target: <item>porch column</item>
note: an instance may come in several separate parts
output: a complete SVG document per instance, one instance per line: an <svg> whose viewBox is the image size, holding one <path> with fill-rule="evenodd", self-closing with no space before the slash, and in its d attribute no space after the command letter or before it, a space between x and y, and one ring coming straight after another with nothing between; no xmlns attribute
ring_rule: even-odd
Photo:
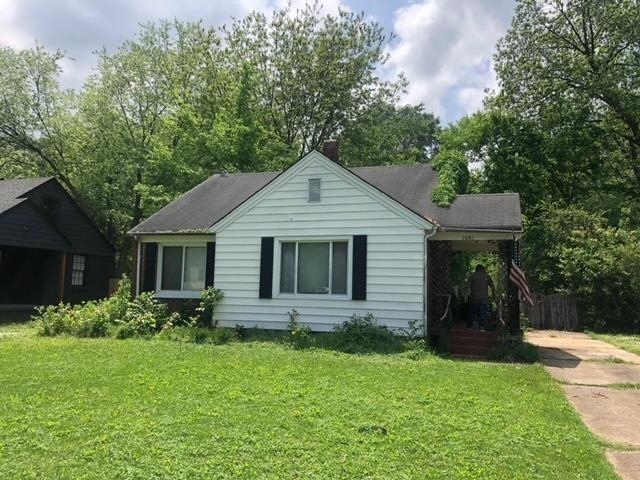
<svg viewBox="0 0 640 480"><path fill-rule="evenodd" d="M504 281L506 296L506 301L503 307L503 317L506 321L509 332L513 335L521 335L520 314L518 291L516 285L508 279L513 257L517 253L515 249L519 248L518 243L512 240L500 241L500 253L505 263L505 274Z"/></svg>

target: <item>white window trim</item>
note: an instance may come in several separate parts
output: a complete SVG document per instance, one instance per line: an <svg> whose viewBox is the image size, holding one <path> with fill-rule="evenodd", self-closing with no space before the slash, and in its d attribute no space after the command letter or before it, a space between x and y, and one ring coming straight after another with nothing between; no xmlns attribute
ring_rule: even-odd
<svg viewBox="0 0 640 480"><path fill-rule="evenodd" d="M279 237L275 239L274 252L274 261L272 291L272 298L287 299L316 299L339 300L351 300L352 294L352 281L353 245L352 236L315 236L313 237ZM282 243L289 243L287 242L306 243L331 242L347 242L347 289L346 294L331 294L333 293L318 294L280 293L280 287ZM297 261L295 267L295 276L294 285L297 286ZM332 249L330 249L330 282L331 280L331 267Z"/></svg>
<svg viewBox="0 0 640 480"><path fill-rule="evenodd" d="M155 297L160 298L197 299L201 298L202 291L176 290L162 290L161 288L163 260L165 247L182 247L183 251L182 255L181 284L184 284L184 272L185 250L188 247L201 247L205 248L205 264L206 262L206 243L164 243L158 245L158 252L156 278L156 290ZM206 263L205 265L205 283L206 281Z"/></svg>
<svg viewBox="0 0 640 480"><path fill-rule="evenodd" d="M71 287L76 288L82 288L86 286L86 275L87 259L87 255L79 254L73 254L71 262ZM74 268L75 266L75 261L76 257L83 258L82 264L82 268L78 269ZM81 284L74 284L74 273L79 272L81 273Z"/></svg>

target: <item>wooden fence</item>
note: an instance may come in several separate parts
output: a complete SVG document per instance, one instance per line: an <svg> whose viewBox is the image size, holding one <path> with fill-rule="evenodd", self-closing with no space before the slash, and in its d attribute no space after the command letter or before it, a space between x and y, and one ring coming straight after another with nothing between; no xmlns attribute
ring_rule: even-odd
<svg viewBox="0 0 640 480"><path fill-rule="evenodd" d="M534 307L525 307L524 312L527 316L531 327L535 329L546 329L574 331L579 329L578 317L576 299L574 295L568 294L554 294L550 295L534 295Z"/></svg>

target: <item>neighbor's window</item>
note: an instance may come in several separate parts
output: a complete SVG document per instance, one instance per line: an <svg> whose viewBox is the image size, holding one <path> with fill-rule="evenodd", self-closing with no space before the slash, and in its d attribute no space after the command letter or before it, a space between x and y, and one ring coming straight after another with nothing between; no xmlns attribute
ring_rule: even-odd
<svg viewBox="0 0 640 480"><path fill-rule="evenodd" d="M199 291L204 289L205 283L206 255L206 247L202 246L163 246L162 251L161 290L183 291Z"/></svg>
<svg viewBox="0 0 640 480"><path fill-rule="evenodd" d="M86 256L82 255L73 255L72 260L71 283L72 286L80 286L80 287L84 285L84 278L86 266Z"/></svg>
<svg viewBox="0 0 640 480"><path fill-rule="evenodd" d="M308 180L308 202L320 202L321 198L321 178L313 178Z"/></svg>
<svg viewBox="0 0 640 480"><path fill-rule="evenodd" d="M347 294L347 279L348 241L326 241L324 242L281 242L280 293L307 294Z"/></svg>

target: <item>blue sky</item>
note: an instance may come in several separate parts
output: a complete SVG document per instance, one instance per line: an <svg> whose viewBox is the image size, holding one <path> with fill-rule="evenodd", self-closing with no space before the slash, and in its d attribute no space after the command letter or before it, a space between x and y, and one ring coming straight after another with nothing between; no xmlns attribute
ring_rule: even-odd
<svg viewBox="0 0 640 480"><path fill-rule="evenodd" d="M497 88L492 62L496 41L507 32L513 13L516 0L323 0L322 4L328 12L343 8L364 13L397 37L388 47L389 61L382 74L392 77L403 71L410 83L407 94L402 101L406 103L422 103L446 124L474 111L481 107L485 89ZM231 17L241 17L253 10L268 12L288 4L286 0L0 0L0 43L16 48L31 48L36 41L50 49L62 49L73 59L64 62L63 85L73 88L81 86L96 64L93 52L103 47L113 49L136 34L139 23L164 18L177 18L183 20L202 20L208 24L218 26L230 21ZM305 0L290 0L294 7L305 5Z"/></svg>

